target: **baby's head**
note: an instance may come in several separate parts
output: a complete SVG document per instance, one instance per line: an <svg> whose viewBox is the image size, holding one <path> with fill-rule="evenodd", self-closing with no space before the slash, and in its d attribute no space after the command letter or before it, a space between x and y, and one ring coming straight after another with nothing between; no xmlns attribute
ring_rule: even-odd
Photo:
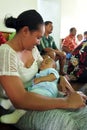
<svg viewBox="0 0 87 130"><path fill-rule="evenodd" d="M55 68L56 70L56 63L52 58L48 57L46 58L44 58L40 66L40 70L43 70L49 68Z"/></svg>

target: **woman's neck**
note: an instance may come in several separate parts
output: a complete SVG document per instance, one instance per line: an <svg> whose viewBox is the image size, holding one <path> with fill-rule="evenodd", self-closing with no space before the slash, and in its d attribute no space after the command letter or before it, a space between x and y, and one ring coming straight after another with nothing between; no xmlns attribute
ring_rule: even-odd
<svg viewBox="0 0 87 130"><path fill-rule="evenodd" d="M17 52L20 52L24 50L22 41L20 37L15 36L13 39L7 42L8 45Z"/></svg>

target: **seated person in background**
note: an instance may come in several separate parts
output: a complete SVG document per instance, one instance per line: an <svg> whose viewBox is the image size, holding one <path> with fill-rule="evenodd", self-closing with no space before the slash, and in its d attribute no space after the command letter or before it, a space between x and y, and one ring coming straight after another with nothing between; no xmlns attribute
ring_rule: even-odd
<svg viewBox="0 0 87 130"><path fill-rule="evenodd" d="M70 60L68 65L67 72L69 74L70 80L80 82L87 83L87 31L85 31L84 34L83 41L79 44L81 45L78 45L76 49L72 52L72 56Z"/></svg>
<svg viewBox="0 0 87 130"><path fill-rule="evenodd" d="M0 45L5 43L6 41L5 37L3 35L1 31L0 34Z"/></svg>
<svg viewBox="0 0 87 130"><path fill-rule="evenodd" d="M82 34L78 34L77 37L77 39L76 42L78 46L82 41L83 39L83 35Z"/></svg>
<svg viewBox="0 0 87 130"><path fill-rule="evenodd" d="M72 28L70 28L70 32L68 36L64 38L63 42L62 43L62 50L66 52L67 56L70 55L69 57L70 59L72 51L76 48L77 45L75 37L76 33L76 28L74 27Z"/></svg>
<svg viewBox="0 0 87 130"><path fill-rule="evenodd" d="M86 41L87 39L87 31L84 32L83 40Z"/></svg>
<svg viewBox="0 0 87 130"><path fill-rule="evenodd" d="M52 36L48 35L52 33L53 27L52 22L50 21L46 21L45 24L45 32L43 37L41 38L40 45L37 46L39 50L41 55L47 54L48 55L56 61L59 60L60 67L60 71L58 72L62 75L65 75L64 68L65 63L66 59L66 54L63 52L59 50L58 49Z"/></svg>
<svg viewBox="0 0 87 130"><path fill-rule="evenodd" d="M72 55L70 60L68 64L67 73L69 74L70 80L84 83L87 83L87 40L84 41L78 45L76 49L72 52Z"/></svg>
<svg viewBox="0 0 87 130"><path fill-rule="evenodd" d="M28 91L34 92L45 96L52 97L62 97L67 94L69 94L64 91L62 94L58 89L59 85L58 87L59 76L58 72L56 70L56 65L55 61L51 58L49 57L45 57L45 58L42 62L40 66L39 71L33 79L32 82L32 86L28 86ZM15 110L13 113L2 116L1 115L0 121L4 123L8 123L13 124L18 122L18 121L21 117L22 116L24 115L26 111L22 110ZM6 105L10 107L11 105L10 101L7 100L7 101L4 99L1 100L2 104L2 107L6 108L5 107ZM69 88L72 92L74 92L73 88L71 88L73 87ZM7 104L4 103L8 102L7 103Z"/></svg>

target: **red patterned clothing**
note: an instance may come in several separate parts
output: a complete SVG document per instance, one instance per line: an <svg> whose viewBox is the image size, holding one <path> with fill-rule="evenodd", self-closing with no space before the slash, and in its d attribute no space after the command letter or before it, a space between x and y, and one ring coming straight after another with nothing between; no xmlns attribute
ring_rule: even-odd
<svg viewBox="0 0 87 130"><path fill-rule="evenodd" d="M74 80L76 80L80 82L87 82L87 40L85 41L84 41L79 45L77 47L72 53L72 55L68 65L67 73L69 74L71 79Z"/></svg>
<svg viewBox="0 0 87 130"><path fill-rule="evenodd" d="M6 40L2 34L2 32L0 32L0 45L6 42Z"/></svg>
<svg viewBox="0 0 87 130"><path fill-rule="evenodd" d="M76 43L75 36L71 35L69 35L64 39L62 44L64 45L62 46L68 47L69 50L72 51L76 48L77 44Z"/></svg>

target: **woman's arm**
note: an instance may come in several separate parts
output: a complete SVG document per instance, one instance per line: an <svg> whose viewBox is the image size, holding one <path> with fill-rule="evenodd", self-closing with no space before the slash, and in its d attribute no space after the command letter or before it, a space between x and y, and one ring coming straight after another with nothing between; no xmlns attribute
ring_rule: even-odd
<svg viewBox="0 0 87 130"><path fill-rule="evenodd" d="M27 92L24 88L23 84L20 79L19 77L15 76L0 76L0 83L1 83L9 98L13 104L16 108L30 110L28 109L33 110L46 110L58 108L79 108L83 106L85 106L85 104L82 99L82 98L79 94L73 93L72 92L72 96L71 94L69 98L69 96L65 98L50 98L43 96L42 95L31 92ZM73 95L76 95L76 98L74 98L75 96Z"/></svg>

